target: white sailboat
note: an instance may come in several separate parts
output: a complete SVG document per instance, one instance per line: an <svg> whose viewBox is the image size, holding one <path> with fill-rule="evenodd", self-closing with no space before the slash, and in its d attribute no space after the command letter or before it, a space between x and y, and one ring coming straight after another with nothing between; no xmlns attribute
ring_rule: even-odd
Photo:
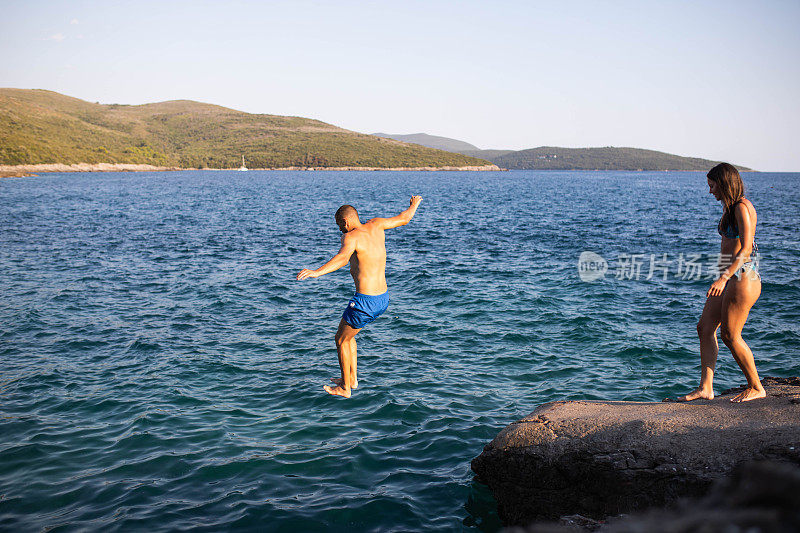
<svg viewBox="0 0 800 533"><path fill-rule="evenodd" d="M242 166L237 170L242 171L248 171L248 169L245 164L244 156L242 154Z"/></svg>

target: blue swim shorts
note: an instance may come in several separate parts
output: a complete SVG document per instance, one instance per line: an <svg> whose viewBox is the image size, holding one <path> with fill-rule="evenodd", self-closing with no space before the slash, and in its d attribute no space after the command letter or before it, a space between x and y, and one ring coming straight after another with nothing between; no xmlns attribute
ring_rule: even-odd
<svg viewBox="0 0 800 533"><path fill-rule="evenodd" d="M388 308L389 300L388 291L380 295L368 295L356 293L349 302L347 307L342 316L346 323L355 329L360 329L374 321Z"/></svg>

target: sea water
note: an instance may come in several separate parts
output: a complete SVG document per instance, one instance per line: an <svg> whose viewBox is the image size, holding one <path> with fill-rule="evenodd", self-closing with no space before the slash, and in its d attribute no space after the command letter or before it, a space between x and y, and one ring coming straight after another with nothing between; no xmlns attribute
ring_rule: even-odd
<svg viewBox="0 0 800 533"><path fill-rule="evenodd" d="M487 489L474 480L468 464L501 429L545 402L567 399L656 401L692 390L699 380L699 355L695 329L719 249L716 225L722 209L708 192L704 173L626 172L195 172L163 173L49 174L0 182L0 530L235 530L312 531L338 527L354 531L497 530L496 507ZM743 331L762 375L800 376L800 174L745 174L748 195L756 207L763 291ZM357 336L360 387L348 401L325 394L321 387L339 373L333 336L353 286L346 269L314 280L294 281L298 270L322 266L338 249L341 238L332 214L344 202L356 206L363 217L392 216L406 208L412 193L425 198L411 224L387 232L389 310ZM722 345L716 379L717 392L745 381L729 353ZM583 251L598 254L581 269L577 265Z"/></svg>

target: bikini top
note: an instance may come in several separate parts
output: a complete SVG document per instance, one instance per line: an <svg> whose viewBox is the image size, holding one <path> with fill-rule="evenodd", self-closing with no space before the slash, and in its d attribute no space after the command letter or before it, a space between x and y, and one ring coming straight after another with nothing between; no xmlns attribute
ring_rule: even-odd
<svg viewBox="0 0 800 533"><path fill-rule="evenodd" d="M735 239L739 237L739 229L735 217L730 217L724 214L718 226L718 232L720 235L729 239ZM736 205L741 202L741 199L731 205L729 212L733 213Z"/></svg>
<svg viewBox="0 0 800 533"><path fill-rule="evenodd" d="M721 221L718 227L718 232L720 235L729 239L735 239L739 237L739 233L738 228L734 220L734 225L731 225L729 220L724 220L726 221Z"/></svg>

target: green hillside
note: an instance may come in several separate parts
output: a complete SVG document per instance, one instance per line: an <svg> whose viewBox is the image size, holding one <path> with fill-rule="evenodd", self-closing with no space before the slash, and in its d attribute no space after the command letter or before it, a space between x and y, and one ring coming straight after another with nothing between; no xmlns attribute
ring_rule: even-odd
<svg viewBox="0 0 800 533"><path fill-rule="evenodd" d="M294 166L332 167L347 166L380 167L406 167L481 166L490 164L485 160L349 131L312 119L248 113L194 101L173 101L142 105L96 104L44 90L0 89L0 164L10 165L52 163L130 163L189 168L239 168L243 153L250 168L268 168Z"/></svg>
<svg viewBox="0 0 800 533"><path fill-rule="evenodd" d="M666 170L689 171L707 171L719 162L698 158L680 156L646 149L609 147L597 148L574 148L541 147L495 155L492 151L468 152L472 155L490 160L502 168L513 169L564 170ZM741 170L751 170L745 167L736 166Z"/></svg>

